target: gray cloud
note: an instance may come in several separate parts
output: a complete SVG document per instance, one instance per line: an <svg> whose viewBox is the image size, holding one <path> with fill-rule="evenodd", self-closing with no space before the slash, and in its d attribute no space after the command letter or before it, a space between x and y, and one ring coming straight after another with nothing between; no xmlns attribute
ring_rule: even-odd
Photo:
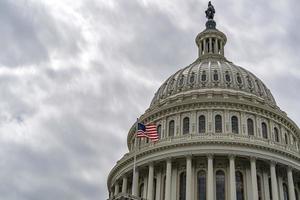
<svg viewBox="0 0 300 200"><path fill-rule="evenodd" d="M41 3L22 1L0 1L1 41L5 51L0 54L0 161L0 199L14 200L67 199L107 199L106 179L109 171L127 150L126 137L129 129L137 117L146 110L156 90L165 79L179 69L196 60L197 50L194 40L196 36L205 26L204 12L207 2L194 0L186 1L113 1L107 2L94 0L78 1L79 3L64 1L50 1ZM300 97L295 88L300 84L299 57L299 31L296 25L300 17L294 14L300 9L297 1L272 2L250 1L217 0L213 2L217 10L216 19L220 30L227 34L228 40L226 51L228 59L258 75L271 89L280 107L299 124L297 101Z"/></svg>

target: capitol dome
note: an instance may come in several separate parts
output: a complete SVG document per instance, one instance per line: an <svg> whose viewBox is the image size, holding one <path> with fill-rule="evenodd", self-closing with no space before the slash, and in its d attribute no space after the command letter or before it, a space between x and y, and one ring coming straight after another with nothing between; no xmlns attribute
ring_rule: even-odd
<svg viewBox="0 0 300 200"><path fill-rule="evenodd" d="M138 118L138 122L145 124L156 124L159 138L158 142L152 142L147 138L137 138L137 123L133 124L128 133L127 142L129 152L124 155L116 164L109 174L107 183L109 194L109 200L121 199L130 200L292 200L298 200L300 196L300 131L297 125L277 106L274 98L267 86L251 72L227 60L224 54L224 48L227 41L226 35L217 29L214 19L215 8L209 3L206 13L207 18L206 29L197 35L196 42L198 49L198 57L193 63L170 76L159 88L152 99L150 106L143 115Z"/></svg>

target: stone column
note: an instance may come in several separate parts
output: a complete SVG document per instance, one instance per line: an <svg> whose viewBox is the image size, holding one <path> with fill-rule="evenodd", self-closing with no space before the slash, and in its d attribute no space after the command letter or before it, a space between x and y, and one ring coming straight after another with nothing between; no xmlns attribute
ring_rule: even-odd
<svg viewBox="0 0 300 200"><path fill-rule="evenodd" d="M128 180L126 176L123 177L122 186L122 192L123 194L127 193L127 180Z"/></svg>
<svg viewBox="0 0 300 200"><path fill-rule="evenodd" d="M287 170L288 182L288 188L289 196L289 200L294 200L296 199L295 194L295 190L293 178L292 168L290 167L289 166Z"/></svg>
<svg viewBox="0 0 300 200"><path fill-rule="evenodd" d="M236 186L235 169L235 157L234 155L230 155L229 158L229 169L230 167L229 172L231 173L229 173L230 189L230 200L236 200Z"/></svg>
<svg viewBox="0 0 300 200"><path fill-rule="evenodd" d="M136 167L135 172L133 176L132 191L132 195L134 196L138 196L138 186L139 188L138 184L139 186L138 180L139 182L139 171Z"/></svg>
<svg viewBox="0 0 300 200"><path fill-rule="evenodd" d="M202 43L203 45L202 41L200 41L199 46L199 52L198 53L200 57L202 54Z"/></svg>
<svg viewBox="0 0 300 200"><path fill-rule="evenodd" d="M206 38L205 40L204 38L203 43L204 47L203 45L204 50L204 54L207 53L208 49L206 47Z"/></svg>
<svg viewBox="0 0 300 200"><path fill-rule="evenodd" d="M207 172L207 200L213 200L214 198L213 187L214 189L214 180L213 182L214 178L213 165L213 155L208 155L208 159Z"/></svg>
<svg viewBox="0 0 300 200"><path fill-rule="evenodd" d="M215 38L215 52L214 53L218 54L218 40L219 39Z"/></svg>
<svg viewBox="0 0 300 200"><path fill-rule="evenodd" d="M161 194L160 196L161 192L161 187L162 177L161 172L160 170L157 174L156 179L156 198L154 199L159 200L160 200Z"/></svg>
<svg viewBox="0 0 300 200"><path fill-rule="evenodd" d="M147 200L153 200L153 187L154 171L154 167L153 163L150 163L149 167L148 182L148 187L147 196Z"/></svg>
<svg viewBox="0 0 300 200"><path fill-rule="evenodd" d="M278 200L278 187L276 173L276 163L272 161L270 164L271 179L272 189L272 200Z"/></svg>
<svg viewBox="0 0 300 200"><path fill-rule="evenodd" d="M166 165L167 165L166 168L166 184L165 188L166 186L165 191L165 200L171 200L171 179L172 167L172 163L171 159L168 159Z"/></svg>
<svg viewBox="0 0 300 200"><path fill-rule="evenodd" d="M253 192L252 197L253 195L253 200L258 200L258 187L257 180L256 165L256 159L252 157L250 158L251 172L252 188Z"/></svg>
<svg viewBox="0 0 300 200"><path fill-rule="evenodd" d="M187 156L186 161L186 200L192 200L191 184L192 180L192 156L188 155L190 156Z"/></svg>
<svg viewBox="0 0 300 200"><path fill-rule="evenodd" d="M118 195L119 189L119 185L117 181L115 184L114 192L114 196Z"/></svg>

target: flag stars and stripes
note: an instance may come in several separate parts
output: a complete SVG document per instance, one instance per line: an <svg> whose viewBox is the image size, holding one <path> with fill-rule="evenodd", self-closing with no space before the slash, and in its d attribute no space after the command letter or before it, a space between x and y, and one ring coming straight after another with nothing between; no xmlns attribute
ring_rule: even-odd
<svg viewBox="0 0 300 200"><path fill-rule="evenodd" d="M157 126L156 125L152 123L144 125L145 124L139 123L138 122L137 129L137 137L143 138L144 137L148 138L152 141L155 142L159 140L157 129Z"/></svg>

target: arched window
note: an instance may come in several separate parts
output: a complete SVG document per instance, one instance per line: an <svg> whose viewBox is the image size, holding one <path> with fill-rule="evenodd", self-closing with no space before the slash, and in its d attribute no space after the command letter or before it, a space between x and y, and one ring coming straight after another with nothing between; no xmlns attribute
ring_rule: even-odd
<svg viewBox="0 0 300 200"><path fill-rule="evenodd" d="M220 115L216 115L215 118L215 132L217 133L221 133L222 131L222 117Z"/></svg>
<svg viewBox="0 0 300 200"><path fill-rule="evenodd" d="M179 200L186 200L186 174L187 173L183 172L180 174L180 178L179 183L180 183L179 188Z"/></svg>
<svg viewBox="0 0 300 200"><path fill-rule="evenodd" d="M285 133L285 142L287 146L289 144L288 135L289 134Z"/></svg>
<svg viewBox="0 0 300 200"><path fill-rule="evenodd" d="M249 118L248 120L247 118L247 125L248 135L254 135L254 125L253 120Z"/></svg>
<svg viewBox="0 0 300 200"><path fill-rule="evenodd" d="M203 171L199 171L197 177L197 200L206 200L206 172L202 170Z"/></svg>
<svg viewBox="0 0 300 200"><path fill-rule="evenodd" d="M183 120L183 135L190 133L189 132L189 118L187 117L186 116Z"/></svg>
<svg viewBox="0 0 300 200"><path fill-rule="evenodd" d="M238 118L236 116L232 116L231 121L232 129L232 133L238 134L239 133Z"/></svg>
<svg viewBox="0 0 300 200"><path fill-rule="evenodd" d="M288 188L286 184L284 182L283 184L283 188L284 200L289 200Z"/></svg>
<svg viewBox="0 0 300 200"><path fill-rule="evenodd" d="M216 173L216 200L225 200L225 174L222 170L218 170Z"/></svg>
<svg viewBox="0 0 300 200"><path fill-rule="evenodd" d="M173 137L174 136L175 128L175 124L174 120L171 120L169 123L169 130L168 128L169 133L169 137Z"/></svg>
<svg viewBox="0 0 300 200"><path fill-rule="evenodd" d="M265 122L264 122L261 124L262 128L262 134L263 138L267 139L268 137L268 133L267 126Z"/></svg>
<svg viewBox="0 0 300 200"><path fill-rule="evenodd" d="M144 183L142 183L139 188L139 197L143 198L144 196Z"/></svg>
<svg viewBox="0 0 300 200"><path fill-rule="evenodd" d="M205 117L206 116L202 115L200 116L199 117L199 128L198 126L199 130L199 133L205 133L206 129L206 122Z"/></svg>
<svg viewBox="0 0 300 200"><path fill-rule="evenodd" d="M244 188L243 175L240 171L236 171L236 199L239 200L244 200Z"/></svg>
<svg viewBox="0 0 300 200"><path fill-rule="evenodd" d="M258 194L258 200L262 200L262 184L260 176L257 175L257 180Z"/></svg>
<svg viewBox="0 0 300 200"><path fill-rule="evenodd" d="M160 125L158 125L157 128L158 137L161 138L161 130L162 126Z"/></svg>
<svg viewBox="0 0 300 200"><path fill-rule="evenodd" d="M274 131L274 138L276 142L279 142L279 132L277 128L275 126Z"/></svg>

